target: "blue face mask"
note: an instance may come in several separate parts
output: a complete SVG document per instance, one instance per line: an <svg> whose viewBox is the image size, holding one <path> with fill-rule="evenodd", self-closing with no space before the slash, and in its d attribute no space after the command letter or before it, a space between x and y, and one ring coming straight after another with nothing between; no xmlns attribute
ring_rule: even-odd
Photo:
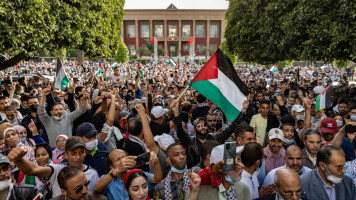
<svg viewBox="0 0 356 200"><path fill-rule="evenodd" d="M21 142L17 144L16 143L16 147L19 147L23 145L23 143Z"/></svg>
<svg viewBox="0 0 356 200"><path fill-rule="evenodd" d="M286 138L284 138L283 141L288 145L295 143L295 140L294 139L290 140Z"/></svg>
<svg viewBox="0 0 356 200"><path fill-rule="evenodd" d="M235 183L235 181L228 175L226 175L225 178L225 180L231 184L232 185L236 184Z"/></svg>
<svg viewBox="0 0 356 200"><path fill-rule="evenodd" d="M20 138L21 142L24 144L26 142L26 138Z"/></svg>
<svg viewBox="0 0 356 200"><path fill-rule="evenodd" d="M351 121L356 121L356 115L351 115L350 118Z"/></svg>
<svg viewBox="0 0 356 200"><path fill-rule="evenodd" d="M64 150L60 150L57 148L55 148L56 151L61 153L65 151Z"/></svg>
<svg viewBox="0 0 356 200"><path fill-rule="evenodd" d="M183 174L187 169L187 164L184 169L180 170L179 170L172 166L171 169L171 171L176 173Z"/></svg>

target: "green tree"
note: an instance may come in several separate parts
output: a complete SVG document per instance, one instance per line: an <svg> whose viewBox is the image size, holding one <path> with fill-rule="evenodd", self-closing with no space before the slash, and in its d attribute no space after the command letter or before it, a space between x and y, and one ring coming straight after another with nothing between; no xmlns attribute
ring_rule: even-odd
<svg viewBox="0 0 356 200"><path fill-rule="evenodd" d="M227 42L225 39L220 45L220 49L225 53L233 64L236 64L238 58L236 54L231 53L227 47Z"/></svg>
<svg viewBox="0 0 356 200"><path fill-rule="evenodd" d="M128 49L125 43L120 39L120 43L118 48L117 51L115 58L116 61L118 62L127 63L129 60Z"/></svg>
<svg viewBox="0 0 356 200"><path fill-rule="evenodd" d="M279 61L300 59L313 61L318 60L331 61L335 59L350 60L356 60L356 38L355 19L356 15L355 10L356 2L345 0L325 0L321 1L299 0L272 0L268 1L256 0L229 0L229 7L226 13L227 25L225 32L225 36L230 52L237 53L243 61L254 62L265 64L272 64Z"/></svg>
<svg viewBox="0 0 356 200"><path fill-rule="evenodd" d="M150 50L146 53L150 54L153 54L154 52L154 46L155 45L151 44L150 40L145 40L145 45L146 43L147 49ZM163 56L165 55L165 51L163 47L159 45L157 47L157 52L158 56Z"/></svg>
<svg viewBox="0 0 356 200"><path fill-rule="evenodd" d="M109 57L114 55L120 44L120 31L122 23L124 0L80 0L50 0L46 1L40 0L1 0L0 4L0 51L14 56L10 59L0 63L0 70L15 65L23 59L32 57L39 54L66 48L79 49L83 51L87 57L91 58L98 57Z"/></svg>

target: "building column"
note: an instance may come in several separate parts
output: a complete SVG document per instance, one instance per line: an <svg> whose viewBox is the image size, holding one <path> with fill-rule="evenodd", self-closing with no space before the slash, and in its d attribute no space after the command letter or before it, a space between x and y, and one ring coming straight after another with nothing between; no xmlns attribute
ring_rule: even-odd
<svg viewBox="0 0 356 200"><path fill-rule="evenodd" d="M135 20L135 36L136 50L139 48L139 32L138 29L139 31L138 21L139 20Z"/></svg>
<svg viewBox="0 0 356 200"><path fill-rule="evenodd" d="M210 20L207 20L207 29L206 27L207 33L206 32L207 39L207 43L206 43L208 48L209 46L210 48ZM208 57L209 52L205 52L205 53L207 56Z"/></svg>
<svg viewBox="0 0 356 200"><path fill-rule="evenodd" d="M195 51L196 39L195 41L196 37L196 30L195 32L196 26L196 20L193 20L192 30L193 34L194 41L193 44L193 54L196 54Z"/></svg>
<svg viewBox="0 0 356 200"><path fill-rule="evenodd" d="M153 24L151 18L149 21L149 39L151 40L153 37Z"/></svg>
<svg viewBox="0 0 356 200"><path fill-rule="evenodd" d="M168 54L168 52L167 39L168 33L167 20L164 20L164 42L165 56L169 55Z"/></svg>
<svg viewBox="0 0 356 200"><path fill-rule="evenodd" d="M179 28L178 31L178 57L181 57L181 53L182 49L181 45L182 39L182 33L181 20L179 20L178 27Z"/></svg>

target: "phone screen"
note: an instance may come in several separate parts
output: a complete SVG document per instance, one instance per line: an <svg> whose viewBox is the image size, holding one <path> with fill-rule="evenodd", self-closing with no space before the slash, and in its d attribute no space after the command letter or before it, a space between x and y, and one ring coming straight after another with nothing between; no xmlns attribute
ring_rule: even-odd
<svg viewBox="0 0 356 200"><path fill-rule="evenodd" d="M142 154L138 156L137 155L136 162L136 166L134 167L138 167L148 162L149 162L150 158L150 152L145 152L147 153Z"/></svg>

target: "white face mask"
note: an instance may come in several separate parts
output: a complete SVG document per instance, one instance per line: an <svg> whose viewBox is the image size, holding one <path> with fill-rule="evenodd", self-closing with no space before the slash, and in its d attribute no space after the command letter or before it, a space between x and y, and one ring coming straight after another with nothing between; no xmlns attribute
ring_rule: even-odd
<svg viewBox="0 0 356 200"><path fill-rule="evenodd" d="M337 184L341 182L342 180L342 178L337 177L331 174L327 168L325 166L325 168L327 172L327 179L331 182L335 184Z"/></svg>
<svg viewBox="0 0 356 200"><path fill-rule="evenodd" d="M98 143L98 140L96 139L94 140L93 140L89 142L85 143L85 148L90 151L94 150Z"/></svg>
<svg viewBox="0 0 356 200"><path fill-rule="evenodd" d="M343 121L341 120L336 120L337 124L338 129L339 128L343 126Z"/></svg>
<svg viewBox="0 0 356 200"><path fill-rule="evenodd" d="M61 117L57 116L53 116L55 120L59 121L63 119L63 115L59 116Z"/></svg>
<svg viewBox="0 0 356 200"><path fill-rule="evenodd" d="M11 182L11 178L10 178L6 181L0 181L0 191L2 191L6 189L10 186Z"/></svg>

